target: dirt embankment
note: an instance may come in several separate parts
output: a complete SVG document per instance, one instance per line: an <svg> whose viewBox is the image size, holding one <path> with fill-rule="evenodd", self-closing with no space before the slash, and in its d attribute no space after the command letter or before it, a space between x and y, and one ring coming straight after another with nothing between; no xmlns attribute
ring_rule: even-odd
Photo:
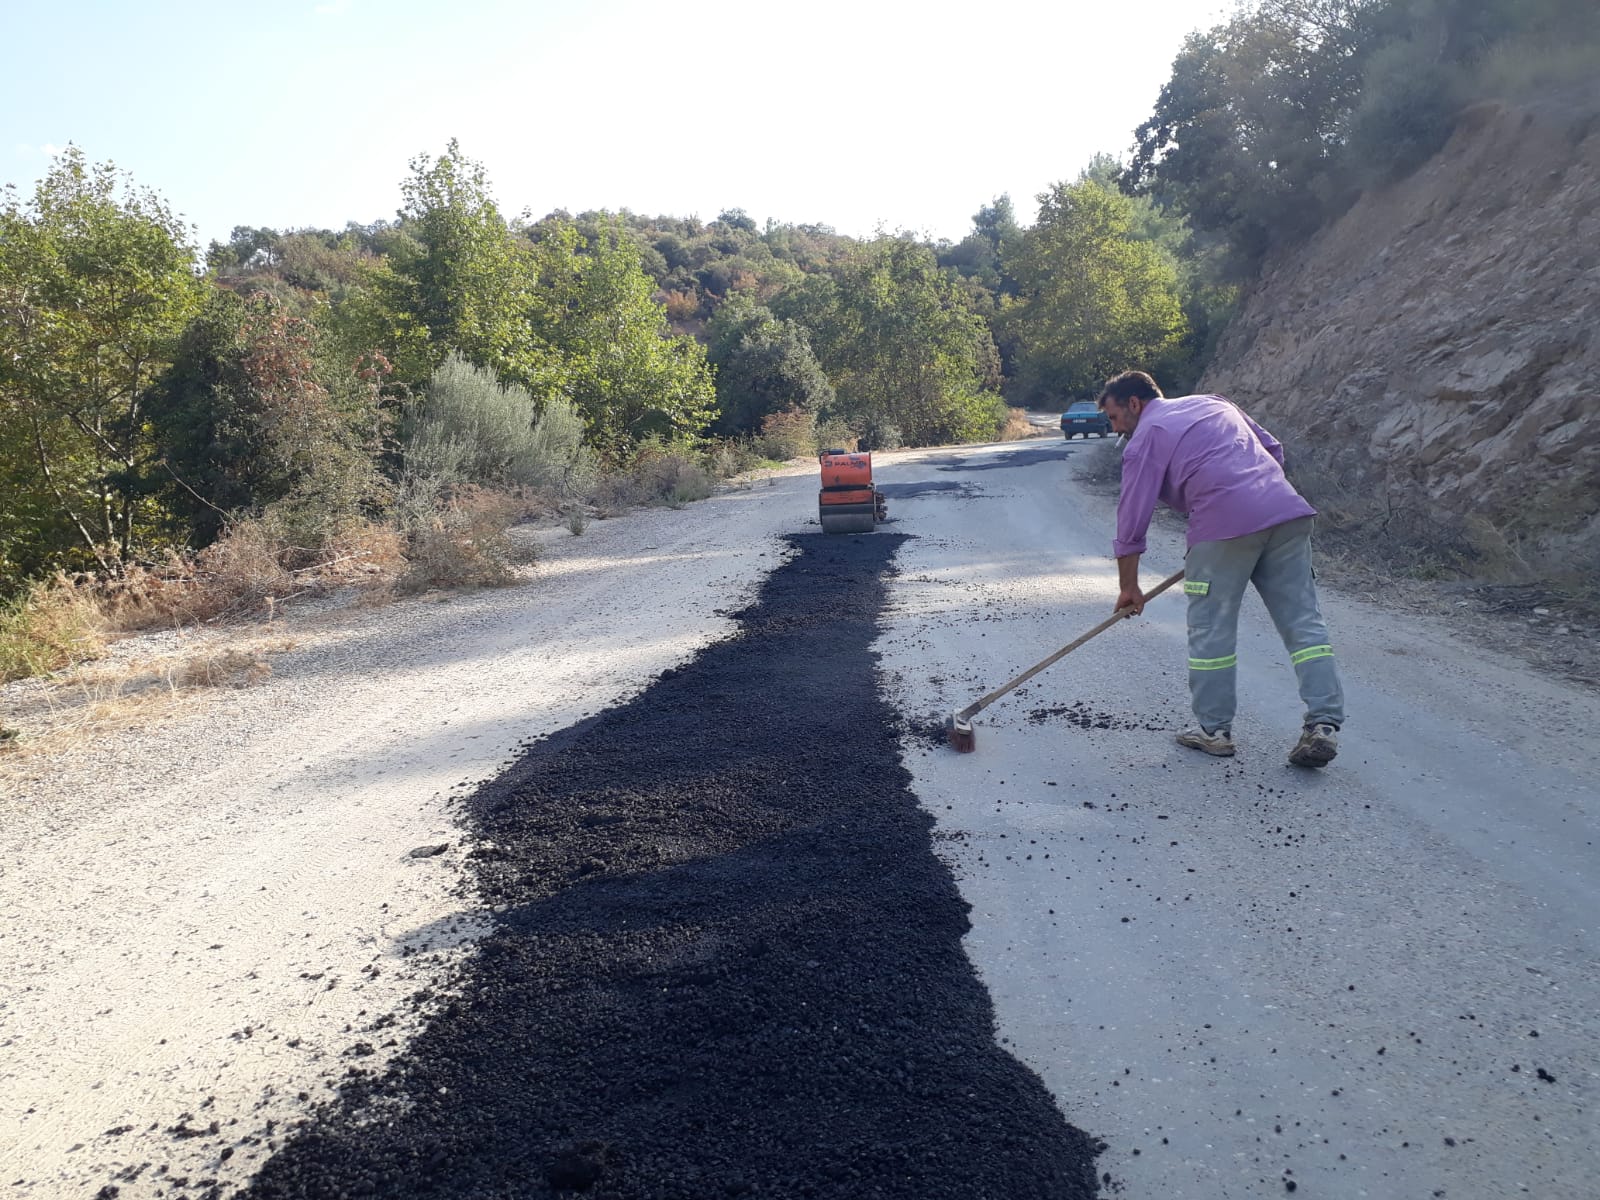
<svg viewBox="0 0 1600 1200"><path fill-rule="evenodd" d="M1467 111L1449 144L1409 178L1366 195L1341 219L1268 267L1200 386L1237 399L1287 442L1296 479L1335 523L1392 565L1454 567L1487 578L1595 579L1600 571L1600 340L1594 317L1600 305L1600 85L1516 106L1487 101Z"/></svg>

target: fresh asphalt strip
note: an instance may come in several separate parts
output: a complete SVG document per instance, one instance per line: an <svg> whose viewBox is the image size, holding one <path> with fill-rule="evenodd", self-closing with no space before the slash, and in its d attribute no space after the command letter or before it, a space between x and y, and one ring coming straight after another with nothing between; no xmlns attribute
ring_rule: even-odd
<svg viewBox="0 0 1600 1200"><path fill-rule="evenodd" d="M878 695L873 643L900 534L792 536L793 556L768 577L732 636L661 676L635 700L528 747L512 767L466 800L474 892L498 913L449 994L384 1074L364 1073L355 1058L338 1096L284 1142L243 1194L253 1198L593 1196L594 1200L708 1200L731 1196L1008 1200L1076 1200L1096 1195L1094 1140L1066 1123L1039 1079L996 1044L991 1004L962 949L968 909L932 847L932 820L917 804L900 758L896 715Z"/></svg>

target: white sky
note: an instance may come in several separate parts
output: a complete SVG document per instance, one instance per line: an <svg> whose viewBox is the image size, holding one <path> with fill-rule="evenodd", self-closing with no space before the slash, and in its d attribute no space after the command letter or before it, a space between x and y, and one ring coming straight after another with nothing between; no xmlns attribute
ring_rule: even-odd
<svg viewBox="0 0 1600 1200"><path fill-rule="evenodd" d="M980 205L1009 192L1024 224L1034 220L1036 193L1077 173L1097 151L1125 156L1137 125L1148 116L1186 33L1221 21L1224 7L1209 0L1152 0L1099 4L1013 0L962 3L822 0L800 5L720 0L681 6L632 0L389 0L302 0L298 3L8 1L0 45L0 179L29 194L52 149L73 141L94 161L114 161L196 223L201 246L238 225L337 227L394 216L410 157L439 154L452 136L483 166L506 214L604 208L712 219L724 208L743 207L754 219L827 224L858 237L880 225L958 241Z"/></svg>

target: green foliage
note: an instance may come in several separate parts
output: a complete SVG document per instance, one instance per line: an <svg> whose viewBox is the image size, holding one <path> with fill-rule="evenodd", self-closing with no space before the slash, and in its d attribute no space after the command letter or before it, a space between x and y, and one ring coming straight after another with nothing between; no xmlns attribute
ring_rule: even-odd
<svg viewBox="0 0 1600 1200"><path fill-rule="evenodd" d="M548 401L538 413L531 393L516 384L504 385L489 370L473 366L454 353L435 372L425 393L409 404L404 456L406 474L453 484L464 483L491 486L523 485L547 489L564 495L582 491L593 471L592 457L582 443L582 421L571 404L559 398Z"/></svg>
<svg viewBox="0 0 1600 1200"><path fill-rule="evenodd" d="M999 291L1002 284L1002 258L1006 247L1020 236L1022 231L1016 220L1013 205L1009 195L1001 195L991 204L982 206L973 218L973 232L955 246L944 246L938 252L939 265L955 270L960 275L980 278L991 291Z"/></svg>
<svg viewBox="0 0 1600 1200"><path fill-rule="evenodd" d="M1600 10L1589 0L1260 0L1213 29L1192 34L1175 61L1151 118L1141 125L1125 183L1186 215L1199 234L1220 238L1230 274L1247 278L1270 248L1301 238L1344 209L1362 187L1390 180L1413 168L1442 146L1463 106L1513 83L1503 64L1534 58L1539 82L1590 77L1600 56Z"/></svg>
<svg viewBox="0 0 1600 1200"><path fill-rule="evenodd" d="M1236 250L1242 270L1250 270L1275 239L1307 234L1323 221L1337 192L1334 154L1361 87L1360 71L1368 39L1361 0L1266 0L1254 10L1243 10L1227 24L1189 36L1158 99L1155 114L1139 127L1129 181L1147 186L1159 199L1184 211L1199 230L1220 232Z"/></svg>
<svg viewBox="0 0 1600 1200"><path fill-rule="evenodd" d="M429 373L453 350L506 378L532 387L549 368L526 326L535 276L525 242L509 228L490 194L483 166L465 158L452 138L445 154L431 161L424 155L411 161L411 175L402 185L406 239L399 241L389 255L395 273L383 282L396 340L404 342L420 335L426 342ZM404 379L418 385L423 379Z"/></svg>
<svg viewBox="0 0 1600 1200"><path fill-rule="evenodd" d="M730 437L758 430L770 414L798 408L813 413L832 407L836 394L812 351L804 329L793 321L776 319L770 311L743 296L735 296L720 308L708 327L708 360L715 372L718 413L716 432Z"/></svg>
<svg viewBox="0 0 1600 1200"><path fill-rule="evenodd" d="M565 497L582 495L591 487L598 471L595 456L584 441L585 430L582 416L570 401L557 397L546 402L535 423L527 456L514 479L527 485L546 489Z"/></svg>
<svg viewBox="0 0 1600 1200"><path fill-rule="evenodd" d="M1172 380L1195 374L1235 295L1217 271L1226 240L1186 222L1156 195L1126 201L1115 234L1095 242L1064 200L1023 231L1007 195L979 208L963 241L931 247L905 235L861 243L820 225L759 224L731 207L711 222L619 212L555 213L529 226L504 219L480 167L450 142L444 154L413 159L398 219L331 230L240 227L208 249L209 281L196 279L182 229L158 199L70 152L28 207L10 197L0 221L0 334L19 349L0 365L0 590L56 566L114 565L171 543L211 544L228 528L250 527L292 556L337 544L365 518L397 505L412 544L445 554L493 505L460 510L457 497L521 484L581 495L601 462L623 471L638 502L682 503L702 490L707 428L733 439L718 454L719 471L757 453L809 453L815 441L877 447L996 438L1006 424L1001 380L1022 371L1025 390L1057 389L1092 371L1087 363L1127 354ZM1119 167L1102 155L1077 183L1103 190ZM1065 263L1091 286L1076 300L1058 279ZM1277 9L1339 7L1330 0L1274 0ZM1183 311L1175 324L1157 301L1176 290Z"/></svg>
<svg viewBox="0 0 1600 1200"><path fill-rule="evenodd" d="M654 300L651 282L639 267L636 247L618 226L600 230L592 246L583 249L576 225L550 218L541 224L531 252L536 274L528 310L531 333L541 366L530 381L535 396L567 398L584 417L589 443L602 453L618 457L651 436L671 438L696 435L705 428L714 411L715 393L703 347L691 339L672 336L662 305Z"/></svg>
<svg viewBox="0 0 1600 1200"><path fill-rule="evenodd" d="M384 503L386 490L374 457L381 430L378 391L384 372L379 359L348 366L319 352L320 333L313 323L288 311L268 292L245 300L217 291L185 333L174 364L148 396L149 420L161 456L150 468L150 488L162 496L168 509L184 518L197 545L212 541L235 511L269 511L286 540L309 553L334 540Z"/></svg>
<svg viewBox="0 0 1600 1200"><path fill-rule="evenodd" d="M860 247L833 271L827 284L811 281L784 308L810 330L813 345L836 390L836 402L823 416L842 418L859 431L866 448L888 448L890 443L931 444L992 438L1005 422L1005 407L998 394L1001 366L992 336L965 291L940 270L932 250L907 238L882 237Z"/></svg>
<svg viewBox="0 0 1600 1200"><path fill-rule="evenodd" d="M842 259L853 241L821 225L783 225L770 221L763 230L742 210L728 209L708 224L692 218L648 217L628 212L551 213L533 226L536 241L548 225L570 224L577 227L586 246L591 249L604 230L618 230L638 248L640 265L659 292L668 297L672 319L687 325L712 316L727 298L744 295L762 304L800 283L807 273L822 270Z"/></svg>
<svg viewBox="0 0 1600 1200"><path fill-rule="evenodd" d="M246 302L232 292L214 288L183 334L169 369L147 395L146 405L156 444L151 485L161 493L166 507L189 533L186 539L203 546L219 536L231 511L254 505L258 486L249 385L243 369Z"/></svg>
<svg viewBox="0 0 1600 1200"><path fill-rule="evenodd" d="M1006 312L1004 321L1019 343L1015 395L1021 402L1042 406L1088 392L1111 373L1132 366L1152 366L1179 353L1187 330L1174 260L1155 243L1134 237L1134 203L1105 185L1087 177L1077 184L1060 184L1042 196L1038 223L1023 235L1007 266L1018 282L1020 297Z"/></svg>
<svg viewBox="0 0 1600 1200"><path fill-rule="evenodd" d="M160 526L162 513L139 486L151 453L142 402L146 389L167 363L185 323L201 302L202 285L195 275L187 228L155 193L139 188L109 164L92 167L75 147L59 156L26 205L8 185L0 209L0 374L0 481L18 509L42 518L35 528L0 522L0 562L30 575L54 565L128 560Z"/></svg>

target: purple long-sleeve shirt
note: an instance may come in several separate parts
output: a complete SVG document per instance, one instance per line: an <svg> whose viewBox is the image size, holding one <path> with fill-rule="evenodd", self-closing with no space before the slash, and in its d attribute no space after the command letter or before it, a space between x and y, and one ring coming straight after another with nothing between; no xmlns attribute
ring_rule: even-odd
<svg viewBox="0 0 1600 1200"><path fill-rule="evenodd" d="M1187 544L1238 537L1317 512L1291 485L1284 474L1282 445L1229 400L1214 394L1155 399L1146 404L1124 451L1114 555L1142 554L1146 549L1146 534L1158 500L1189 516Z"/></svg>

